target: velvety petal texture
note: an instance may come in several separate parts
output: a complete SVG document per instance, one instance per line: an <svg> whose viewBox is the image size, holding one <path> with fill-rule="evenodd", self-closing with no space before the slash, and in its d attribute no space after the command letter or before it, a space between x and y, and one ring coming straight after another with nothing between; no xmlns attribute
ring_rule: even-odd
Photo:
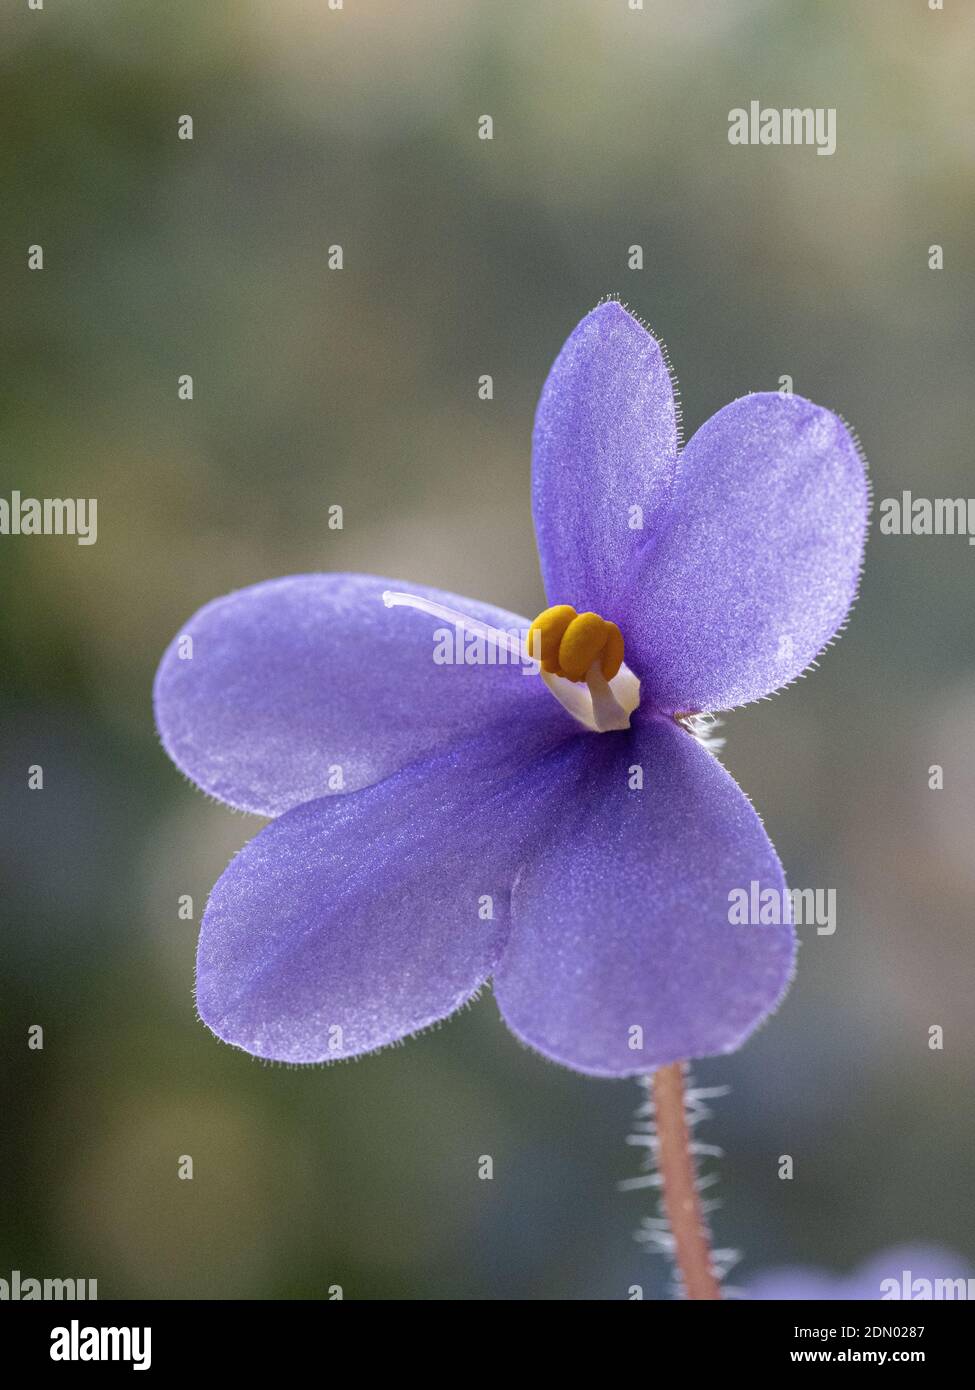
<svg viewBox="0 0 975 1390"><path fill-rule="evenodd" d="M552 720L545 705L514 726L485 733L449 753L418 764L351 796L315 800L292 810L265 828L236 856L214 888L202 922L197 965L197 1004L201 1017L218 1036L258 1056L291 1062L332 1061L380 1048L444 1018L468 1001L492 970L508 932L510 889L517 867L560 815L556 767L544 754L565 738L568 721Z"/></svg>
<svg viewBox="0 0 975 1390"><path fill-rule="evenodd" d="M496 999L507 1024L523 1040L552 1059L584 1072L605 1076L641 1075L670 1062L733 1050L776 1007L792 976L795 942L791 925L731 925L729 914L732 890L784 891L784 877L775 852L748 800L710 752L671 722L660 720L624 733L580 737L548 757L562 767L561 813L557 836L547 838L526 857L512 894L512 932L495 974ZM643 789L632 788L639 769Z"/></svg>
<svg viewBox="0 0 975 1390"><path fill-rule="evenodd" d="M628 662L642 679L644 700L663 711L718 710L746 703L774 691L801 674L842 625L855 596L866 537L868 494L864 465L852 435L840 418L800 397L763 393L740 398L714 415L690 440L681 457L668 515L630 575L628 608L618 620L624 634Z"/></svg>
<svg viewBox="0 0 975 1390"><path fill-rule="evenodd" d="M533 510L543 576L549 604L570 603L580 611L590 609L613 621L621 607L632 562L643 549L667 500L675 470L678 444L677 411L668 367L659 343L619 303L607 301L584 318L565 343L544 385L537 411L533 437Z"/></svg>
<svg viewBox="0 0 975 1390"><path fill-rule="evenodd" d="M386 589L405 589L503 629L527 630L527 620L500 609L428 587L366 575L312 573L261 583L209 603L188 621L166 651L154 682L156 721L166 751L178 767L209 794L242 810L272 817L315 798L368 786L433 750L474 735L495 721L519 720L531 707L555 705L540 683L517 665L443 663L434 658L447 652L454 628L409 607L386 608L381 597Z"/></svg>

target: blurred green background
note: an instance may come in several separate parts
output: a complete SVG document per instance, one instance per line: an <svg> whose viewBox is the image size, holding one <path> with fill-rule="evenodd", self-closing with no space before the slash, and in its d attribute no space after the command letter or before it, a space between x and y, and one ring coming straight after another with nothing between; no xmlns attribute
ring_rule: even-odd
<svg viewBox="0 0 975 1390"><path fill-rule="evenodd" d="M268 1067L217 1042L194 1017L192 986L197 922L177 919L178 895L192 893L198 919L211 884L260 823L207 801L165 759L151 726L150 683L164 646L198 605L233 588L287 572L354 568L435 584L531 615L543 605L528 509L532 408L550 363L576 320L615 290L665 338L681 383L687 435L733 396L778 387L780 375L854 424L870 460L876 497L972 493L975 7L952 0L937 14L922 0L644 0L411 0L245 0L20 4L0 17L3 494L98 497L99 541L1 537L2 1193L0 1273L97 1277L101 1297L299 1297L464 1298L625 1298L631 1284L665 1297L669 1272L634 1239L653 1194L616 1185L639 1171L641 1151L626 1144L639 1087L577 1077L522 1049L501 1026L490 994L440 1030L383 1055L327 1070ZM781 1012L738 1055L697 1065L700 1083L731 1086L701 1137L722 1145L716 1239L743 1252L738 1281L769 1262L814 1262L841 1271L890 1242L923 1239L975 1253L971 1184L973 1044L974 551L959 537L882 537L874 532L853 624L810 681L727 719L725 762L759 807L794 885L837 889L837 934L804 933L798 981ZM727 112L755 98L770 106L835 106L838 150L730 147ZM479 1154L495 1156L495 1181L476 1179ZM45 767L44 791L27 792L30 763ZM44 245L44 272L26 270L31 243ZM177 400L179 374L194 375L195 400ZM27 1050L27 1028L44 1025L44 1051ZM177 1181L180 1154L194 1156L194 1181ZM330 504L344 506L345 531L327 529ZM494 375L495 400L477 399L480 374ZM344 270L327 270L327 247L344 246ZM479 115L494 116L495 140L477 139ZM180 115L194 116L194 141L176 139ZM795 1180L777 1178L782 1153L794 1156ZM944 1051L927 1048L932 1024L945 1027ZM932 243L944 245L944 270L927 268ZM944 765L945 790L927 788L933 763Z"/></svg>

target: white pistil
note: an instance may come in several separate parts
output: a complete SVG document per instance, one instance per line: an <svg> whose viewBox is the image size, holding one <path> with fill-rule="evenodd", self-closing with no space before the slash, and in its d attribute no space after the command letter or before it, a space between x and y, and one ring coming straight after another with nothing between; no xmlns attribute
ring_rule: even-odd
<svg viewBox="0 0 975 1390"><path fill-rule="evenodd" d="M387 590L382 595L384 604L388 607L409 607L446 621L462 630L473 633L489 644L502 649L527 664L532 660L524 641L517 636L493 627L463 613L422 597L407 593Z"/></svg>
<svg viewBox="0 0 975 1390"><path fill-rule="evenodd" d="M491 626L461 612L423 597L404 592L386 590L381 597L387 607L409 607L451 624L461 631L472 633L486 643L503 650L521 662L525 674L540 673L547 688L565 709L589 731L605 732L630 728L630 714L639 706L640 682L624 663L611 682L605 681L597 658L587 672L585 685L545 672L521 636Z"/></svg>

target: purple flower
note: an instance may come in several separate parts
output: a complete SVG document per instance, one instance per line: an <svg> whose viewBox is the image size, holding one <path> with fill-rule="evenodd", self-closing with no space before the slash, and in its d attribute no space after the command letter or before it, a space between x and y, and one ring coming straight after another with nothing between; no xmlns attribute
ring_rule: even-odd
<svg viewBox="0 0 975 1390"><path fill-rule="evenodd" d="M747 1299L788 1301L803 1300L851 1301L860 1300L908 1300L915 1301L975 1298L975 1281L971 1265L959 1255L937 1247L905 1245L888 1249L873 1256L847 1276L838 1276L824 1270L807 1267L785 1267L764 1271L749 1282L742 1291Z"/></svg>
<svg viewBox="0 0 975 1390"><path fill-rule="evenodd" d="M245 811L275 818L234 859L214 888L201 926L196 999L203 1019L218 1036L258 1056L304 1063L365 1054L440 1021L470 1000L490 976L504 1021L519 1038L554 1060L592 1075L639 1075L676 1060L734 1050L779 1003L793 972L793 927L729 924L729 894L754 884L784 894L782 868L754 810L728 773L675 716L728 709L766 695L796 678L838 631L856 594L868 500L862 459L838 417L798 397L756 393L727 405L680 450L678 410L661 346L618 302L604 302L578 324L542 390L533 439L533 507L546 592L553 606L537 623L543 672L526 665L525 619L475 601L392 580L352 574L302 575L262 583L212 602L195 614L164 655L155 684L156 723L170 758L208 794Z"/></svg>

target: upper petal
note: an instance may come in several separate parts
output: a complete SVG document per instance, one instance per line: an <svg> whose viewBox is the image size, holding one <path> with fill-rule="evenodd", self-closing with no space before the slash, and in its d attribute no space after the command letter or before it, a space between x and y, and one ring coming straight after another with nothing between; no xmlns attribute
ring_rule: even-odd
<svg viewBox="0 0 975 1390"><path fill-rule="evenodd" d="M622 1076L644 1074L670 1062L734 1050L776 1006L791 979L795 940L791 925L732 925L731 890L773 891L788 917L781 866L756 814L731 777L700 743L668 721L658 721L622 734L583 736L550 755L563 766L561 834L539 845L519 875L512 894L512 931L495 975L495 995L506 1022L522 1040L554 1060L589 1074ZM642 790L631 789L636 767L642 770Z"/></svg>
<svg viewBox="0 0 975 1390"><path fill-rule="evenodd" d="M559 807L552 771L541 755L573 730L570 722L552 724L546 708L507 728L494 728L450 752L416 764L361 792L300 805L269 824L235 857L214 888L201 927L197 967L197 1004L202 1018L218 1036L258 1056L293 1062L336 1060L379 1048L448 1016L473 995L492 969L508 930L510 886L517 865Z"/></svg>
<svg viewBox="0 0 975 1390"><path fill-rule="evenodd" d="M668 494L677 455L678 439L677 415L670 373L660 344L617 302L599 304L574 330L560 352L541 393L533 435L533 511L543 577L550 604L569 602L580 611L589 608L612 620L621 601L621 588L633 557L643 547Z"/></svg>
<svg viewBox="0 0 975 1390"><path fill-rule="evenodd" d="M197 612L172 642L159 667L154 690L157 726L167 753L206 792L240 809L271 816L335 790L349 791L369 785L442 744L468 735L487 722L519 718L519 712L543 703L558 720L555 705L538 680L527 678L516 664L439 664L435 661L437 620L409 608L387 608L382 601L383 590L405 586L400 582L352 573L294 576L261 583L213 601ZM410 590L503 629L527 628L526 619L490 606L410 583Z"/></svg>
<svg viewBox="0 0 975 1390"><path fill-rule="evenodd" d="M838 416L798 396L763 393L743 397L719 411L691 438L682 455L671 499L669 519L633 567L628 608L617 620L623 630L628 662L641 678L643 701L660 710L718 710L746 703L776 690L799 675L831 639L845 619L856 593L866 533L868 493L864 464L853 436Z"/></svg>

